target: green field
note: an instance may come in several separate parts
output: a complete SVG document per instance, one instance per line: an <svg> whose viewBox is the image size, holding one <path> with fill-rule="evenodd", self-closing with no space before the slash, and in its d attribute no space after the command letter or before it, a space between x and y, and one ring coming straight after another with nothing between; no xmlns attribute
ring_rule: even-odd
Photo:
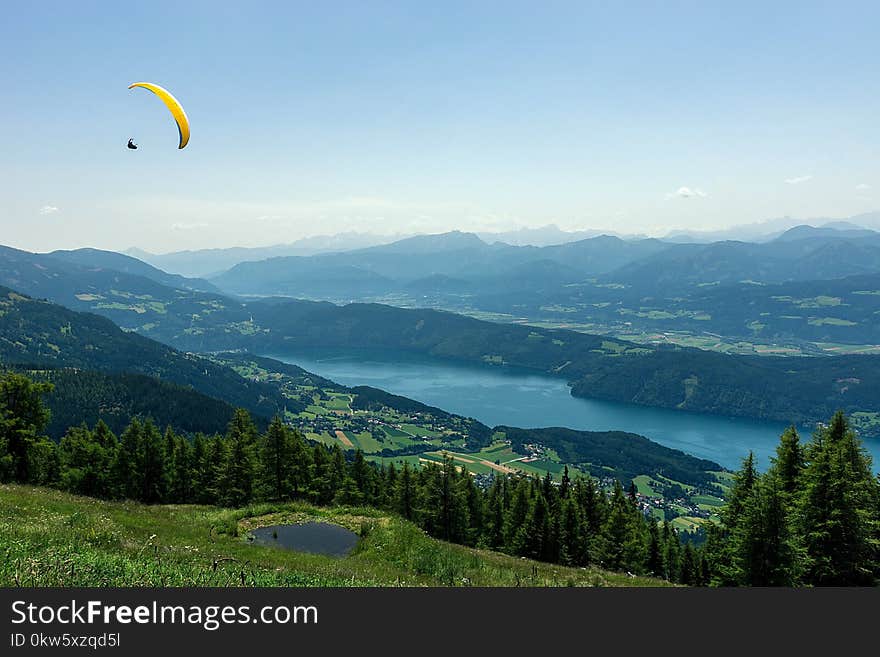
<svg viewBox="0 0 880 657"><path fill-rule="evenodd" d="M449 544L428 537L421 529L396 517L368 508L318 508L303 504L259 505L237 510L200 506L146 506L130 502L110 503L34 487L2 485L0 493L0 586L100 587L119 586L317 586L648 586L667 585L662 581L593 569L567 568ZM310 520L327 521L345 526L362 536L352 556L334 558L253 545L244 540L247 530L260 526Z"/></svg>
<svg viewBox="0 0 880 657"><path fill-rule="evenodd" d="M364 453L373 453L381 451L387 445L384 445L373 437L371 433L367 432L363 432L356 434L349 431L345 433L355 446L360 448Z"/></svg>
<svg viewBox="0 0 880 657"><path fill-rule="evenodd" d="M702 506L718 508L724 506L725 502L720 498L709 495L695 495L690 499L694 502Z"/></svg>
<svg viewBox="0 0 880 657"><path fill-rule="evenodd" d="M305 434L308 439L330 446L340 443L337 438L326 433L317 433L312 432Z"/></svg>
<svg viewBox="0 0 880 657"><path fill-rule="evenodd" d="M654 497L658 498L662 496L653 489L652 484L656 482L648 475L640 475L632 479L635 485L639 494L649 497Z"/></svg>
<svg viewBox="0 0 880 657"><path fill-rule="evenodd" d="M856 326L856 322L839 318L831 317L824 317L822 318L813 318L808 320L808 324L816 326L830 325L831 326Z"/></svg>
<svg viewBox="0 0 880 657"><path fill-rule="evenodd" d="M408 434L421 437L425 436L433 438L438 437L442 437L442 433L423 427L412 424L402 424L401 429Z"/></svg>
<svg viewBox="0 0 880 657"><path fill-rule="evenodd" d="M334 410L339 410L349 412L351 412L350 404L351 396L343 394L331 394L331 399L324 403L327 409Z"/></svg>
<svg viewBox="0 0 880 657"><path fill-rule="evenodd" d="M671 525L676 529L688 532L693 532L697 530L708 521L702 518L699 518L687 516L682 516L675 518L671 521Z"/></svg>

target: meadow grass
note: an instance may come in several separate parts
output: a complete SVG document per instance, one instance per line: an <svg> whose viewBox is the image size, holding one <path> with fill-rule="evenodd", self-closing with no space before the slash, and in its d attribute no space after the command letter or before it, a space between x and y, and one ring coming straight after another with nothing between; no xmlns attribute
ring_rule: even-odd
<svg viewBox="0 0 880 657"><path fill-rule="evenodd" d="M397 517L369 508L321 508L301 503L253 505L239 510L190 505L165 505L147 506L132 502L107 502L34 487L3 484L0 488L0 586L164 586L317 586L321 587L378 586L664 586L666 581L609 572L594 568L568 568L455 545L430 538L418 527ZM259 526L318 519L346 526L362 536L353 554L337 558L250 544L246 538L248 530Z"/></svg>

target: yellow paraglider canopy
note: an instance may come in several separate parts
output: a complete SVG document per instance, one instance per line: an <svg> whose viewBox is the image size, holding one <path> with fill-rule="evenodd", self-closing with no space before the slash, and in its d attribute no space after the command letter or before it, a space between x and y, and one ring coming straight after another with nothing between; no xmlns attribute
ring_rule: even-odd
<svg viewBox="0 0 880 657"><path fill-rule="evenodd" d="M137 82L130 85L128 88L142 87L152 92L160 98L170 111L177 125L179 132L179 149L182 149L188 144L190 133L189 121L181 105L173 95L161 86L152 83L144 82Z"/></svg>

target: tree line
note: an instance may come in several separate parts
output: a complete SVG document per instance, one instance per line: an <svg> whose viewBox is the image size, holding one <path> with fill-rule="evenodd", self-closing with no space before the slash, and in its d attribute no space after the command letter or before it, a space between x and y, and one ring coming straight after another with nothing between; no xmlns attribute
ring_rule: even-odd
<svg viewBox="0 0 880 657"><path fill-rule="evenodd" d="M261 434L245 409L236 410L224 434L183 436L168 428L163 432L150 420L133 419L117 437L104 423L71 427L57 444L41 434L49 418L41 397L51 391L51 384L32 381L19 373L0 375L0 480L56 487L70 492L106 499L129 499L147 503L193 503L240 507L253 502L303 500L316 504L368 505L396 513L443 540L569 566L596 566L698 586L872 584L877 580L880 537L880 483L871 473L870 459L840 413L804 447L793 428L784 433L771 469L759 475L751 456L737 475L719 525L710 525L704 546L684 541L667 521L660 523L640 510L633 484L626 493L618 480L606 491L593 479L564 471L561 481L522 475L496 476L487 488L480 488L465 467L449 458L420 467L372 464L358 450L348 458L340 447L311 443L276 417Z"/></svg>
<svg viewBox="0 0 880 657"><path fill-rule="evenodd" d="M808 444L802 444L796 430L790 427L782 435L770 468L763 475L757 472L753 455L748 456L737 474L719 525L710 527L703 553L709 565L710 584L721 586L844 586L875 585L880 577L880 480L872 473L872 460L842 412L837 412L827 426L819 427Z"/></svg>

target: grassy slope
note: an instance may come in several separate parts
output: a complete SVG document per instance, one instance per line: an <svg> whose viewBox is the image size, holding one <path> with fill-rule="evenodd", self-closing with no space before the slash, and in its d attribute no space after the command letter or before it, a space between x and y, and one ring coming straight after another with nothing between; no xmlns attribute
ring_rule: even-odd
<svg viewBox="0 0 880 657"><path fill-rule="evenodd" d="M666 582L593 569L565 568L457 546L429 538L414 525L372 509L317 508L302 504L260 505L236 511L196 506L145 506L130 502L110 503L34 487L2 485L0 495L0 586L432 586L455 585L492 586L657 586ZM366 534L353 555L341 559L250 545L240 536L254 526L307 519L322 518Z"/></svg>

